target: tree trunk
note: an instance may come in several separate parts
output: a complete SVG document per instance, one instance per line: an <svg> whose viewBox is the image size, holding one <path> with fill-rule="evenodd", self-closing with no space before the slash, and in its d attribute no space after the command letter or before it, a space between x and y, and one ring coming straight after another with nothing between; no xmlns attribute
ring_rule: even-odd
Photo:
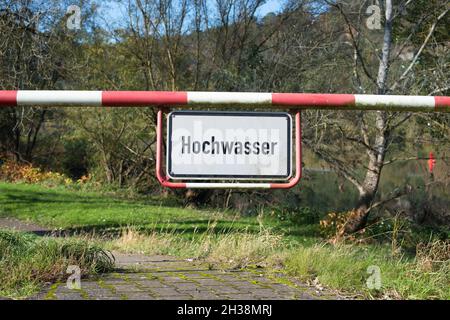
<svg viewBox="0 0 450 320"><path fill-rule="evenodd" d="M25 155L25 159L30 162L32 162L33 158L33 152L36 145L37 139L38 136L43 124L45 120L46 110L44 109L45 110L40 110L39 117L37 124L33 127L34 123L29 125L31 126L29 136L27 140Z"/></svg>
<svg viewBox="0 0 450 320"><path fill-rule="evenodd" d="M368 151L369 157L369 161L365 177L359 189L359 197L358 202L353 212L347 222L344 229L345 233L352 233L364 228L367 222L372 203L376 196L386 153L387 141L389 137L389 132L387 129L386 113L381 111L377 113L376 127L378 131L375 139L374 150Z"/></svg>
<svg viewBox="0 0 450 320"><path fill-rule="evenodd" d="M359 199L355 208L347 221L344 230L347 234L356 232L366 226L371 206L376 196L383 166L386 152L387 142L389 136L389 132L386 112L382 111L377 111L376 120L376 128L377 130L373 147L372 149L368 150L369 161L365 177L359 189ZM382 51L377 78L377 88L378 94L386 94L387 82L389 71L389 61L392 43L392 0L385 0L385 19L383 43Z"/></svg>

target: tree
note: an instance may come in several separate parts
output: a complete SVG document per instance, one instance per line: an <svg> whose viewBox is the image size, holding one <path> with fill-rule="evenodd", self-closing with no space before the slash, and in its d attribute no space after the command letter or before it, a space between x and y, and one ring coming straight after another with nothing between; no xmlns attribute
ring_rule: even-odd
<svg viewBox="0 0 450 320"><path fill-rule="evenodd" d="M394 192L389 199L377 199L377 193L382 170L387 161L388 152L395 142L394 138L401 127L411 118L412 114L399 114L394 112L378 111L374 113L358 113L356 117L343 115L332 119L322 116L321 123L315 123L316 127L321 126L322 132L316 138L307 140L308 146L318 155L328 163L357 188L359 195L359 200L348 220L344 232L351 233L359 230L366 225L370 211L375 207L386 201L402 194L402 192ZM416 66L417 62L427 48L430 39L434 34L436 27L447 14L449 9L447 1L435 1L431 4L426 6L429 11L423 11L425 16L409 28L412 33L425 22L431 22L431 26L421 45L417 50L412 60L403 72L399 72L398 64L403 65L398 56L393 56L393 46L404 46L393 38L394 28L399 26L404 15L408 15L407 8L411 1L402 1L396 8L391 0L379 1L384 14L382 38L378 39L371 34L371 30L364 30L361 17L362 10L353 11L357 3L353 1L343 1L337 2L326 1L328 5L340 14L353 50L353 80L357 92L383 94L404 93L413 94L421 92L412 92L404 87L400 89ZM346 146L339 144L339 151L330 144L337 137L344 138L347 142ZM379 65L375 71L375 62ZM362 157L362 150L367 156ZM326 136L327 142L321 140ZM345 159L351 159L353 154L353 158L350 162Z"/></svg>
<svg viewBox="0 0 450 320"><path fill-rule="evenodd" d="M0 43L0 89L13 90L20 89L39 90L61 88L70 77L73 67L72 52L76 51L76 43L64 27L64 8L58 5L58 2L20 1L14 1L2 0L0 4L0 31L2 35ZM58 117L61 112L43 107L3 108L0 112L0 152L19 161L33 162L36 158L36 149L43 138L46 122L53 118ZM48 136L48 140L56 137ZM42 153L50 152L48 149Z"/></svg>

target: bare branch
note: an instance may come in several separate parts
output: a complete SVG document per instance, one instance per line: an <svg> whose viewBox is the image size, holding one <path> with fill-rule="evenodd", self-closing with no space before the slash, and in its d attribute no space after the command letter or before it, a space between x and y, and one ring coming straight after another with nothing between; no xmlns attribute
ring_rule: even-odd
<svg viewBox="0 0 450 320"><path fill-rule="evenodd" d="M341 5L339 4L333 3L327 0L325 0L326 3L338 9L344 20L349 30L349 32L355 52L357 56L358 57L364 72L369 79L376 85L377 83L376 81L368 69L366 65L365 61L363 57L357 41L354 34L353 29L357 30L356 29L350 22L346 14L343 10Z"/></svg>
<svg viewBox="0 0 450 320"><path fill-rule="evenodd" d="M391 91L395 90L398 85L406 78L413 68L419 58L423 52L432 36L433 35L438 24L446 15L449 11L450 7L448 6L447 6L446 10L443 11L438 17L431 27L427 36L422 44L420 48L407 68L398 80L390 87L389 91Z"/></svg>
<svg viewBox="0 0 450 320"><path fill-rule="evenodd" d="M438 93L442 93L447 91L450 90L450 86L446 86L448 87L439 88L433 91L428 94L430 96L436 95Z"/></svg>

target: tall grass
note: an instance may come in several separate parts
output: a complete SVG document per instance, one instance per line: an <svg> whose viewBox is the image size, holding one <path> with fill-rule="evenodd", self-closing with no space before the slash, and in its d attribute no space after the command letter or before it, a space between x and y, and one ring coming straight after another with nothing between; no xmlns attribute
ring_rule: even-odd
<svg viewBox="0 0 450 320"><path fill-rule="evenodd" d="M28 296L38 291L45 282L51 282L63 279L67 277L66 270L69 265L76 265L80 268L82 276L111 270L114 265L114 259L111 254L104 250L100 247L92 244L85 240L75 239L63 239L39 238L30 234L7 231L0 230L0 296L4 296L14 298L20 298Z"/></svg>
<svg viewBox="0 0 450 320"><path fill-rule="evenodd" d="M435 268L424 267L424 259L428 262L427 258L410 258L393 256L388 247L344 245L328 245L324 244L310 247L299 247L289 254L285 264L288 273L304 279L315 279L330 287L350 292L361 293L367 297L387 299L450 299L450 260L443 261ZM379 268L380 272L381 288L369 288L367 281L370 275L368 271L370 266L375 266Z"/></svg>
<svg viewBox="0 0 450 320"><path fill-rule="evenodd" d="M447 251L441 253L443 248L450 248L440 243L422 248L420 255L416 258L399 255L392 255L390 244L378 245L337 244L331 245L326 243L307 246L296 243L287 243L283 237L262 227L260 233L236 232L224 232L214 233L214 224L205 232L189 239L181 234L167 230L163 232L157 230L147 233L143 233L131 228L124 230L121 236L108 244L111 249L127 252L136 252L148 254L169 254L187 258L200 259L216 267L231 268L246 268L258 265L266 267L268 271L284 272L303 281L319 284L346 293L353 293L361 297L379 299L450 299L450 264ZM368 271L370 266L378 267L380 271L381 288L368 288L367 281L371 275Z"/></svg>
<svg viewBox="0 0 450 320"><path fill-rule="evenodd" d="M237 232L231 232L221 231L217 233L214 231L215 226L213 222L208 228L207 231L200 234L196 234L192 237L186 237L182 233L178 233L174 230L165 230L165 233L158 230L142 233L133 228L128 228L124 230L119 238L109 242L109 248L126 252L136 252L146 254L167 254L180 256L186 258L199 259L203 259L207 262L221 267L234 268L244 268L256 264L264 263L267 258L278 250L281 250L283 244L281 235L275 234L266 229L261 229L259 233L248 232L244 230Z"/></svg>

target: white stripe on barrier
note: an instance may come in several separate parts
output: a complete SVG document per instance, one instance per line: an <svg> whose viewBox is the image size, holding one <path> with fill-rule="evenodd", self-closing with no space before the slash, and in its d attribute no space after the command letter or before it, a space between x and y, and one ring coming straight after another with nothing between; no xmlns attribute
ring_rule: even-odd
<svg viewBox="0 0 450 320"><path fill-rule="evenodd" d="M232 188L245 189L254 189L258 188L263 189L270 189L272 184L268 183L188 183L190 182L186 183L186 188L206 189L210 188L219 189L228 189Z"/></svg>
<svg viewBox="0 0 450 320"><path fill-rule="evenodd" d="M17 104L20 105L96 105L100 106L102 102L102 91L55 91L45 90L41 91L25 90L19 90L17 94Z"/></svg>
<svg viewBox="0 0 450 320"><path fill-rule="evenodd" d="M187 92L188 100L188 104L268 104L268 105L272 104L272 93L258 93L236 92Z"/></svg>
<svg viewBox="0 0 450 320"><path fill-rule="evenodd" d="M120 91L103 92L99 91L80 91L48 90L44 91L30 90L0 91L0 106L28 105L43 106L62 106L66 105L79 106L101 106L104 99L107 105L135 106L158 105L181 105L188 104L192 106L217 105L235 105L236 107L248 105L272 107L274 101L277 106L318 109L339 108L361 110L403 111L412 112L450 112L449 97L393 95L358 95L354 95L330 94L285 94L234 92L161 92L150 91L146 92Z"/></svg>
<svg viewBox="0 0 450 320"><path fill-rule="evenodd" d="M364 106L368 109L385 110L390 110L398 108L406 107L417 108L417 110L423 110L434 109L435 105L435 101L434 97L424 96L411 96L389 95L355 95L355 103L356 107Z"/></svg>

